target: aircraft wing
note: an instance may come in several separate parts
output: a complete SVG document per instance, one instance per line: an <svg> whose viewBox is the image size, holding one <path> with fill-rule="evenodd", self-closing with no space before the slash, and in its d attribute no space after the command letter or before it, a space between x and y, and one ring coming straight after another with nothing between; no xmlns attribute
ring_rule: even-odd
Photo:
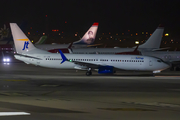
<svg viewBox="0 0 180 120"><path fill-rule="evenodd" d="M78 65L82 66L86 66L88 68L97 69L101 67L106 67L104 68L109 67L113 67L114 69L115 71L115 69L122 70L124 69L122 69L116 68L116 67L105 64L98 63L100 64L87 63L79 61L70 61L68 62L72 62Z"/></svg>
<svg viewBox="0 0 180 120"><path fill-rule="evenodd" d="M101 66L106 66L108 65L97 64L89 63L78 61L70 61L78 65L85 66L87 66L89 68L96 69L100 67Z"/></svg>
<svg viewBox="0 0 180 120"><path fill-rule="evenodd" d="M160 51L170 49L170 47L165 47L167 48L162 48L154 49L151 51Z"/></svg>
<svg viewBox="0 0 180 120"><path fill-rule="evenodd" d="M103 44L94 44L90 45L87 45L87 47L94 47L102 45Z"/></svg>

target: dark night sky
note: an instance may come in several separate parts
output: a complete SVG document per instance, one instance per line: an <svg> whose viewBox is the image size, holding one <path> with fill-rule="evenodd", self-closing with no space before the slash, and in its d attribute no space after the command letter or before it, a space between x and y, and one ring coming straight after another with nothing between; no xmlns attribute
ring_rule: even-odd
<svg viewBox="0 0 180 120"><path fill-rule="evenodd" d="M63 29L70 32L79 31L85 31L91 26L93 22L99 22L99 32L121 32L125 31L129 29L134 32L138 32L145 31L153 32L160 23L164 24L165 28L165 31L167 31L174 36L180 37L179 33L180 29L180 4L179 0L48 0L0 0L1 5L0 10L1 12L0 27L2 27L4 23L12 22L16 22L19 24L23 21L27 21L29 26L33 26L37 29L45 29L45 15L49 15L48 16L49 29ZM64 22L67 21L67 24Z"/></svg>

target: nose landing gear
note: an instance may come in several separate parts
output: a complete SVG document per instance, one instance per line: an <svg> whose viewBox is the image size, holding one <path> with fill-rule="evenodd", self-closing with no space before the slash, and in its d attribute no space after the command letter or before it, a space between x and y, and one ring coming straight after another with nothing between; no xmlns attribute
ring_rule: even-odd
<svg viewBox="0 0 180 120"><path fill-rule="evenodd" d="M88 76L92 75L91 69L90 67L86 73L87 77Z"/></svg>

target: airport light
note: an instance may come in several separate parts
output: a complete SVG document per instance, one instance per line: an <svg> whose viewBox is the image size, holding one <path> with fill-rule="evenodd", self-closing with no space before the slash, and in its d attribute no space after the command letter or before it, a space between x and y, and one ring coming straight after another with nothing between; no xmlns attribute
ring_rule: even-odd
<svg viewBox="0 0 180 120"><path fill-rule="evenodd" d="M169 36L168 32L167 34L166 32L165 36Z"/></svg>
<svg viewBox="0 0 180 120"><path fill-rule="evenodd" d="M7 63L5 62L10 62L10 59L9 58L5 58L4 57L3 62Z"/></svg>
<svg viewBox="0 0 180 120"><path fill-rule="evenodd" d="M135 44L139 44L139 41L135 41Z"/></svg>

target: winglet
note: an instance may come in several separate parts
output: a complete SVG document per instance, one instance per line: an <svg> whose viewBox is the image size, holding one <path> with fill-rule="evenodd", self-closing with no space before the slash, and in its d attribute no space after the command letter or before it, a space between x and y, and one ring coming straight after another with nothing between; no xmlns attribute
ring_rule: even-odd
<svg viewBox="0 0 180 120"><path fill-rule="evenodd" d="M140 45L138 45L133 52L137 52L137 50L139 46Z"/></svg>
<svg viewBox="0 0 180 120"><path fill-rule="evenodd" d="M68 60L61 50L59 50L59 52L62 58L62 62L59 64L63 64L62 63Z"/></svg>
<svg viewBox="0 0 180 120"><path fill-rule="evenodd" d="M68 47L68 49L71 49L73 44L73 43L72 41Z"/></svg>
<svg viewBox="0 0 180 120"><path fill-rule="evenodd" d="M68 47L68 49L69 53L73 53L72 47L73 43L73 41Z"/></svg>

